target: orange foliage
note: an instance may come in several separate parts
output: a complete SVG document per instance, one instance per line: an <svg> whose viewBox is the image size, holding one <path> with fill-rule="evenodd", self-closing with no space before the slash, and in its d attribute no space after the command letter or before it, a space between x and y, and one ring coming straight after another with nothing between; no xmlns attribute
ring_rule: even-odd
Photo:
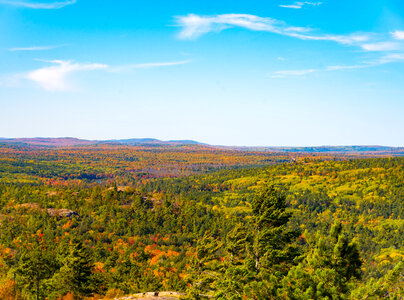
<svg viewBox="0 0 404 300"><path fill-rule="evenodd" d="M4 284L0 286L0 299L9 300L10 300L14 299L15 281L13 280L9 280L4 283Z"/></svg>
<svg viewBox="0 0 404 300"><path fill-rule="evenodd" d="M65 230L66 230L70 228L73 224L73 222L74 221L70 220L69 221L61 227Z"/></svg>
<svg viewBox="0 0 404 300"><path fill-rule="evenodd" d="M104 263L99 262L95 262L97 263L94 263L94 265L93 269L94 273L103 273L105 272L104 267Z"/></svg>

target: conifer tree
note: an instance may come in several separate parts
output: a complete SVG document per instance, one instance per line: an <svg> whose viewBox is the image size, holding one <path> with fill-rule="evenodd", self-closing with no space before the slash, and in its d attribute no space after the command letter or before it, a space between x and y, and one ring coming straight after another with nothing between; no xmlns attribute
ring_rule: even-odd
<svg viewBox="0 0 404 300"><path fill-rule="evenodd" d="M228 235L226 249L227 255L225 276L219 281L220 291L216 293L217 298L241 299L245 297L252 299L276 299L277 289L282 278L294 264L294 260L299 254L298 248L293 243L300 233L295 230L288 230L287 224L293 214L287 210L285 195L271 185L266 185L256 196L252 203L252 216L250 224L237 225Z"/></svg>
<svg viewBox="0 0 404 300"><path fill-rule="evenodd" d="M293 213L287 210L286 203L286 195L272 185L267 185L259 192L252 202L253 218L253 234L252 243L249 247L250 259L246 261L250 268L256 275L256 279L250 282L247 288L249 296L257 299L266 298L275 298L278 285L284 275L285 276L293 265L295 260L299 254L298 248L293 244L299 235L299 230L288 230L287 225Z"/></svg>
<svg viewBox="0 0 404 300"><path fill-rule="evenodd" d="M251 236L248 232L245 224L239 223L227 234L226 241L226 245L225 249L226 253L223 276L219 277L217 285L218 289L215 294L215 299L230 299L234 300L239 299L243 299L244 291L244 287L250 280L254 279L254 274L250 272L245 264L245 260L247 256L247 245Z"/></svg>
<svg viewBox="0 0 404 300"><path fill-rule="evenodd" d="M57 292L60 294L72 293L77 297L90 296L94 291L97 283L92 273L93 264L91 255L80 240L76 238L72 238L70 241L67 256L64 257L62 263L63 265L58 273L53 278L53 283Z"/></svg>
<svg viewBox="0 0 404 300"><path fill-rule="evenodd" d="M217 281L220 275L220 269L221 265L217 251L222 247L220 242L212 236L211 232L206 232L202 238L197 243L195 256L192 258L191 265L191 273L188 279L188 289L187 293L190 299L202 299L209 298L216 288L214 285Z"/></svg>
<svg viewBox="0 0 404 300"><path fill-rule="evenodd" d="M51 270L51 261L47 254L46 248L43 242L39 240L34 240L33 242L24 246L26 247L23 252L20 258L16 272L20 280L23 284L28 292L38 300L43 298L44 296L43 286L44 280L48 278L52 275Z"/></svg>
<svg viewBox="0 0 404 300"><path fill-rule="evenodd" d="M361 285L354 290L351 294L351 299L378 299L385 298L395 300L399 300L404 299L404 261L400 261L393 269L389 271L384 276L377 280L372 278L367 282Z"/></svg>
<svg viewBox="0 0 404 300"><path fill-rule="evenodd" d="M347 299L352 289L351 284L353 280L361 278L361 272L360 268L362 263L356 243L349 241L342 230L342 225L337 221L332 227L328 239L317 233L315 246L309 252L303 262L291 270L288 275L283 279L282 298L289 299Z"/></svg>

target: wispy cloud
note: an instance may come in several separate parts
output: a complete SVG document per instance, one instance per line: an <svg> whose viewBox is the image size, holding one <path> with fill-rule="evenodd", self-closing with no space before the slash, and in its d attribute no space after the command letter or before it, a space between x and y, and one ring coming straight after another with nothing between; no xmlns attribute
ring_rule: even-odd
<svg viewBox="0 0 404 300"><path fill-rule="evenodd" d="M51 65L50 65L12 77L15 79L19 78L28 80L33 82L41 88L48 91L64 91L71 90L74 88L69 80L73 75L75 73L85 71L90 71L101 70L111 72L117 72L119 73L136 69L140 69L164 67L174 66L188 63L191 61L161 62L157 62L138 64L133 64L118 66L111 66L106 64L94 63L79 63L67 60L50 60L52 61L40 60Z"/></svg>
<svg viewBox="0 0 404 300"><path fill-rule="evenodd" d="M400 49L403 46L399 43L393 42L388 42L369 43L363 44L361 46L363 50L368 51L392 51Z"/></svg>
<svg viewBox="0 0 404 300"><path fill-rule="evenodd" d="M392 35L394 39L399 40L404 40L404 31L397 30L393 32L391 32L391 36Z"/></svg>
<svg viewBox="0 0 404 300"><path fill-rule="evenodd" d="M8 5L13 6L26 8L37 9L59 9L64 7L68 5L74 4L78 1L76 0L70 0L54 2L45 3L43 2L21 1L15 0L0 0L0 4Z"/></svg>
<svg viewBox="0 0 404 300"><path fill-rule="evenodd" d="M305 32L309 30L308 28L288 26L283 22L270 18L265 18L253 15L245 14L227 14L212 16L201 16L193 14L188 14L190 15L176 17L176 23L183 29L178 36L182 39L195 39L209 32L218 32L233 27L240 27L255 31L265 31L284 34L296 32L295 33Z"/></svg>
<svg viewBox="0 0 404 300"><path fill-rule="evenodd" d="M307 5L312 6L317 6L322 4L322 2L294 2L293 4L287 5L279 5L279 7L288 8L296 9L300 9L304 7L303 6Z"/></svg>
<svg viewBox="0 0 404 300"><path fill-rule="evenodd" d="M10 48L9 50L10 52L23 51L39 51L50 50L66 46L67 45L55 45L51 46L38 46L22 47L18 47Z"/></svg>
<svg viewBox="0 0 404 300"><path fill-rule="evenodd" d="M136 69L145 69L163 67L167 67L181 65L185 64L190 63L190 60L183 60L183 61L163 62L144 63L140 64L131 64L113 67L108 68L112 72L124 72Z"/></svg>
<svg viewBox="0 0 404 300"><path fill-rule="evenodd" d="M291 76L302 76L319 71L319 69L303 69L299 70L288 70L274 71L272 77L275 78L281 78Z"/></svg>
<svg viewBox="0 0 404 300"><path fill-rule="evenodd" d="M379 63L380 64L390 63L395 62L404 62L404 53L393 53L395 54L390 54L384 55L384 56L380 58Z"/></svg>
<svg viewBox="0 0 404 300"><path fill-rule="evenodd" d="M272 73L272 78L281 78L295 76L302 76L317 72L324 72L346 70L361 69L365 68L374 67L389 63L398 62L404 62L404 53L396 53L394 54L388 54L383 56L377 60L368 62L364 62L360 64L354 65L338 65L328 66L324 68L318 69L312 69L290 70L286 70L276 71Z"/></svg>
<svg viewBox="0 0 404 300"><path fill-rule="evenodd" d="M313 73L322 72L335 71L351 69L357 69L369 67L376 65L374 64L364 64L360 65L338 65L330 66L320 69L312 69L290 70L285 70L277 71L273 72L271 77L273 78L277 78L294 77L307 75Z"/></svg>
<svg viewBox="0 0 404 300"><path fill-rule="evenodd" d="M364 43L370 39L370 34L365 34L333 35L332 34L318 35L311 34L311 29L306 27L300 27L290 26L282 21L266 17L260 17L255 15L245 14L227 14L211 16L203 16L192 14L176 17L176 24L183 28L179 34L179 38L184 39L195 39L209 32L219 32L229 28L239 27L255 31L263 31L292 37L304 40L314 40L333 41L341 44L350 45Z"/></svg>
<svg viewBox="0 0 404 300"><path fill-rule="evenodd" d="M23 77L34 82L43 89L51 91L70 90L71 86L68 81L68 76L73 73L81 71L88 71L95 70L104 69L108 68L108 65L95 63L91 63L85 64L75 63L71 61L55 60L48 62L53 64L52 66L48 66L29 72Z"/></svg>
<svg viewBox="0 0 404 300"><path fill-rule="evenodd" d="M339 65L329 66L324 69L326 71L335 71L342 70L357 69L369 67L375 64L373 64L367 63L369 64L351 65Z"/></svg>

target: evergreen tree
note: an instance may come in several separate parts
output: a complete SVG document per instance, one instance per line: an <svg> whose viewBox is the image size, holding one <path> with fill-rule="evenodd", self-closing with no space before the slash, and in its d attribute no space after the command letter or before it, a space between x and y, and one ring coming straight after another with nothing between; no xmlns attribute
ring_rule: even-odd
<svg viewBox="0 0 404 300"><path fill-rule="evenodd" d="M53 284L57 293L61 294L72 293L77 297L90 296L94 292L97 281L92 272L93 264L91 255L88 249L84 247L83 243L78 238L71 238L67 255L63 259L62 263L63 265L58 273L53 278Z"/></svg>
<svg viewBox="0 0 404 300"><path fill-rule="evenodd" d="M315 246L311 249L302 263L292 269L289 273L283 280L282 298L291 299L348 299L352 286L352 281L361 278L361 272L360 268L362 264L360 257L359 251L355 242L350 242L343 232L341 224L337 222L332 226L329 238L325 238L317 233Z"/></svg>
<svg viewBox="0 0 404 300"><path fill-rule="evenodd" d="M247 255L247 244L249 241L250 235L249 235L245 224L238 224L227 234L226 241L226 256L224 266L224 274L218 280L217 285L218 289L215 295L215 299L243 299L245 285L254 278L254 274L250 272L244 263Z"/></svg>
<svg viewBox="0 0 404 300"><path fill-rule="evenodd" d="M32 296L38 300L43 298L45 295L43 286L45 279L49 278L52 274L52 262L50 257L48 257L48 253L46 247L44 243L41 239L36 239L31 243L27 244L20 258L17 268L16 272L18 276L19 281L23 283L26 291Z"/></svg>
<svg viewBox="0 0 404 300"><path fill-rule="evenodd" d="M274 188L274 186L270 185L265 187L255 198L252 203L254 227L254 232L252 250L255 261L255 270L257 274L264 271L274 273L286 273L293 260L298 254L297 248L292 244L299 235L298 230L287 230L286 226L292 216L292 212L288 211L286 207L286 195Z"/></svg>
<svg viewBox="0 0 404 300"><path fill-rule="evenodd" d="M287 230L287 224L293 214L287 210L286 203L286 198L285 194L278 190L272 185L267 185L259 192L252 202L253 218L253 234L252 243L248 248L250 255L246 262L251 271L255 273L255 280L253 280L247 285L246 289L249 296L255 299L259 299L266 298L271 299L276 298L277 289L282 278L294 264L294 260L299 256L299 252L294 242L299 235L299 230Z"/></svg>
<svg viewBox="0 0 404 300"><path fill-rule="evenodd" d="M226 272L219 282L220 291L215 294L217 298L241 299L245 297L252 299L276 299L279 283L293 265L296 258L299 254L298 248L293 243L299 235L299 231L287 229L287 224L293 214L287 210L285 195L271 185L266 185L256 196L251 204L253 213L250 224L237 225L228 235L226 249L227 254L226 263Z"/></svg>
<svg viewBox="0 0 404 300"><path fill-rule="evenodd" d="M400 300L404 298L404 262L401 261L391 270L384 276L378 280L376 280L373 278L366 283L360 286L352 292L351 299L378 299L385 298L395 300Z"/></svg>
<svg viewBox="0 0 404 300"><path fill-rule="evenodd" d="M190 275L188 279L188 289L187 293L190 299L202 299L209 298L216 288L215 285L220 275L221 266L219 257L217 251L223 246L212 235L210 232L206 232L202 238L197 244L195 256L192 258Z"/></svg>

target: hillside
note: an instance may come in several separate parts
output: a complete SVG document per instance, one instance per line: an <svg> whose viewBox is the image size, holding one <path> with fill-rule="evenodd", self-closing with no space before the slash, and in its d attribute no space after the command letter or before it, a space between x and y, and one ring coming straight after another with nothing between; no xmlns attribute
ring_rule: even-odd
<svg viewBox="0 0 404 300"><path fill-rule="evenodd" d="M191 145L164 148L105 145L59 148L36 148L7 145L0 148L0 265L0 298L17 293L27 298L38 292L52 300L67 293L67 281L74 269L92 270L79 281L87 282L92 290L72 290L85 296L95 292L100 297L120 297L148 291L174 291L193 294L197 287L200 294L227 293L243 293L248 298L258 291L254 287L255 282L269 285L269 279L259 279L253 271L236 280L242 285L228 285L232 277L255 269L247 263L252 252L249 240L255 238L254 203L263 188L274 186L285 195L285 206L292 215L284 228L299 233L296 240L284 247L294 247L308 260L316 250L316 240L328 241L334 223L341 222L348 247L357 248L360 259L359 279L342 284L352 299L361 299L374 290L398 294L404 284L393 274L400 274L399 263L404 257L403 235L404 163L402 156L364 159L353 159L349 156L313 155L221 150ZM298 268L313 270L312 261L297 261L288 266L291 273L282 277L305 285L323 279L304 273L307 278L295 278ZM28 272L39 263L44 272L38 274ZM275 287L280 293L290 293L286 285ZM333 270L328 266L328 282L335 280ZM206 289L191 284L206 279ZM203 252L210 247L215 250L205 258ZM80 264L69 265L69 261L78 259ZM29 282L39 282L39 290ZM238 246L232 250L234 241Z"/></svg>
<svg viewBox="0 0 404 300"><path fill-rule="evenodd" d="M328 154L354 155L377 156L404 156L404 147L395 147L371 145L341 146L296 147L284 147L280 146L274 147L269 147L265 146L259 147L251 147L229 146L211 145L191 140L172 140L164 141L152 138L137 138L127 139L105 140L86 140L69 137L63 138L0 138L0 143L7 144L27 146L54 147L65 147L87 145L103 145L101 144L142 146L146 147L157 146L170 146L174 147L178 146L191 145L205 147L209 147L222 150L239 151L268 152L295 153Z"/></svg>

